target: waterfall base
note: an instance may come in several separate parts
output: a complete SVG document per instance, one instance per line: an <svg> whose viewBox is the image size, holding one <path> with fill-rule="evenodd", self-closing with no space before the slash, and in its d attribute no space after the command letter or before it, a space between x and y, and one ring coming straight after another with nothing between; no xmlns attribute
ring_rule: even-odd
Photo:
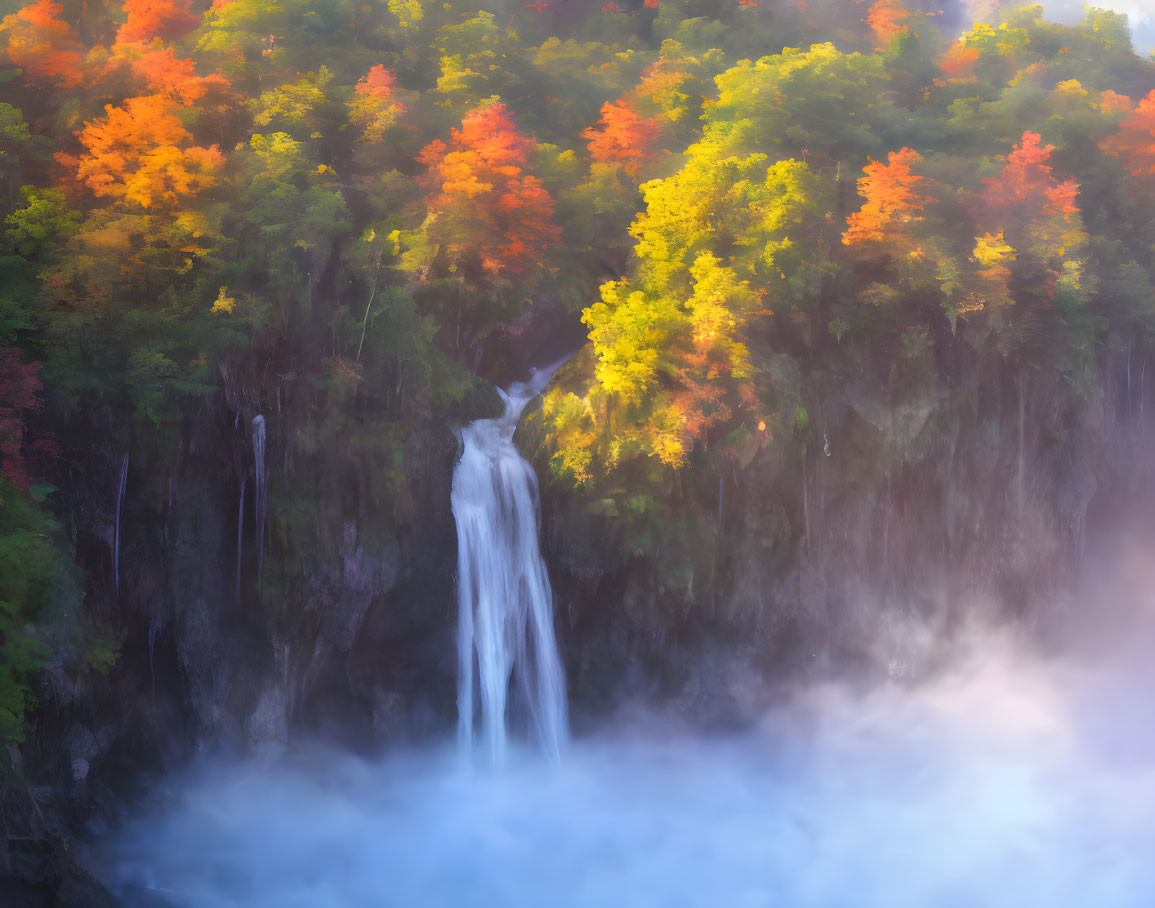
<svg viewBox="0 0 1155 908"><path fill-rule="evenodd" d="M574 742L560 764L511 746L505 768L481 773L462 767L450 747L368 763L330 751L296 755L281 766L213 766L166 783L167 800L121 835L103 837L104 861L91 864L126 904L270 908L409 905L443 908L629 905L638 908L790 905L794 908L956 906L1140 908L1150 904L1155 786L1144 683L1127 695L1110 685L1097 689L1027 655L986 644L952 674L918 688L890 687L863 694L835 684L807 689L747 734L702 739L635 715L627 732ZM1093 743L1110 739L1110 753Z"/></svg>

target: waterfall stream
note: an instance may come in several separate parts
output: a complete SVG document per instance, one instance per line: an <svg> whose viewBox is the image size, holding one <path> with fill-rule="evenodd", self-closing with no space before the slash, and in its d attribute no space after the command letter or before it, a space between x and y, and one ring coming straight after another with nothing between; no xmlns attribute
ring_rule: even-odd
<svg viewBox="0 0 1155 908"><path fill-rule="evenodd" d="M125 451L119 474L115 510L114 543L113 559L114 563L114 587L117 594L119 594L119 565L121 530L123 502L126 489L129 461L129 452Z"/></svg>
<svg viewBox="0 0 1155 908"><path fill-rule="evenodd" d="M243 556L243 527L246 485L246 477L242 475L240 487L237 522L236 543L235 590L235 601L240 605Z"/></svg>
<svg viewBox="0 0 1155 908"><path fill-rule="evenodd" d="M452 507L458 531L459 677L458 685L459 741L463 753L471 751L475 730L475 705L479 705L480 734L493 764L504 761L511 717L518 712L509 701L522 705L542 750L549 756L558 755L567 735L566 684L553 630L552 592L539 545L539 500L536 474L515 448L513 437L521 411L548 379L553 370L542 370L529 385L518 383L502 394L506 410L500 418L479 420L462 429L464 449L452 479Z"/></svg>
<svg viewBox="0 0 1155 908"><path fill-rule="evenodd" d="M267 509L266 430L264 415L256 415L252 421L252 432L255 478L254 501L254 518L257 553L257 577L259 585L263 569L263 551Z"/></svg>

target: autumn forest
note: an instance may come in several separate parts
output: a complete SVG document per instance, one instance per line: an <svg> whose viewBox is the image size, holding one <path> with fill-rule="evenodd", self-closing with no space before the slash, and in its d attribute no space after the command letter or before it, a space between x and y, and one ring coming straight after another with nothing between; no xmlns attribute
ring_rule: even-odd
<svg viewBox="0 0 1155 908"><path fill-rule="evenodd" d="M1088 6L1082 24L1056 25L1030 3L950 5L914 0L505 0L487 5L413 0L41 0L6 4L0 27L0 657L0 732L6 744L0 866L19 869L27 838L59 841L204 734L256 744L296 728L385 728L407 740L453 720L452 668L443 653L456 556L448 486L463 424L502 412L496 390L546 364L565 363L520 420L515 441L540 477L544 542L574 716L607 710L626 689L716 713L718 659L780 678L831 660L872 670L862 628L877 622L847 592L868 589L901 611L953 622L957 606L928 605L926 589L986 591L1016 617L1035 613L1034 575L1066 576L1096 520L1133 498L1132 466L1149 455L1143 407L1155 324L1155 63L1133 50L1126 16ZM48 879L70 879L58 844L37 852ZM300 679L291 694L269 693L280 677Z"/></svg>

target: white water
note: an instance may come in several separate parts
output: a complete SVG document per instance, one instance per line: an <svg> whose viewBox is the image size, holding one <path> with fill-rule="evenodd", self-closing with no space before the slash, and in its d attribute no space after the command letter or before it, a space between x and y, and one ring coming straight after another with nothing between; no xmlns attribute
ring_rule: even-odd
<svg viewBox="0 0 1155 908"><path fill-rule="evenodd" d="M516 384L502 394L506 412L500 418L477 421L462 429L463 453L453 472L452 507L458 531L459 679L458 689L459 745L463 752L471 750L475 732L475 710L479 704L480 734L492 765L501 765L508 749L511 698L523 706L540 748L549 756L558 756L567 734L566 685L553 630L552 592L539 545L539 500L536 474L515 448L513 437L521 411L546 382L553 370L544 370L528 385Z"/></svg>
<svg viewBox="0 0 1155 908"><path fill-rule="evenodd" d="M256 415L252 421L252 438L255 469L254 514L257 555L257 571L258 585L262 576L264 539L267 511L266 425L264 415Z"/></svg>

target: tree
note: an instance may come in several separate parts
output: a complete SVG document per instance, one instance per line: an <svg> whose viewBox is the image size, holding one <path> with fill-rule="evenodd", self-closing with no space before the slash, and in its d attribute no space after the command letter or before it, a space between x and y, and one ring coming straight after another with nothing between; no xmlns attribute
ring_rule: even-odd
<svg viewBox="0 0 1155 908"><path fill-rule="evenodd" d="M909 33L909 28L905 23L910 15L901 0L877 0L870 8L865 21L868 26L874 33L877 47L881 49L888 47L892 40L897 36Z"/></svg>
<svg viewBox="0 0 1155 908"><path fill-rule="evenodd" d="M869 111L885 107L883 84L883 57L841 53L833 44L815 44L807 50L787 48L782 53L755 61L742 61L716 78L718 94L703 132L703 138L730 149L751 148L772 144L785 155L822 155L826 161L854 160L877 149L879 142L867 119Z"/></svg>
<svg viewBox="0 0 1155 908"><path fill-rule="evenodd" d="M912 171L912 165L923 160L917 152L909 148L903 148L899 151L890 153L886 164L872 160L864 170L865 176L858 181L860 195L865 199L862 208L847 218L847 229L841 241L846 245L853 246L869 242L893 245L898 235L909 234L909 224L922 219L915 213L923 210L926 200L915 188L926 179Z"/></svg>
<svg viewBox="0 0 1155 908"><path fill-rule="evenodd" d="M205 76L198 76L193 59L179 58L173 48L156 42L131 58L130 66L133 74L143 82L148 91L160 95L166 95L183 105L190 106L202 101L210 92L222 92L228 89L228 82L222 74L215 73Z"/></svg>
<svg viewBox="0 0 1155 908"><path fill-rule="evenodd" d="M1053 146L1042 145L1040 134L1027 131L1008 157L998 176L984 179L983 209L979 220L991 231L1000 230L1016 253L1038 263L1064 257L1068 250L1086 243L1076 202L1079 192L1079 183L1070 177L1060 182L1053 174L1049 161Z"/></svg>
<svg viewBox="0 0 1155 908"><path fill-rule="evenodd" d="M238 163L249 189L242 199L245 220L255 235L252 244L274 285L290 283L295 269L318 275L335 237L345 234L350 226L348 211L334 170L311 156L307 144L284 132L252 135L247 147L238 153Z"/></svg>
<svg viewBox="0 0 1155 908"><path fill-rule="evenodd" d="M199 25L199 17L189 10L193 0L125 0L123 9L127 19L117 32L116 44L125 44L150 41L155 38L170 41L179 40Z"/></svg>
<svg viewBox="0 0 1155 908"><path fill-rule="evenodd" d="M633 178L652 156L652 149L662 133L657 117L643 118L629 102L620 100L612 104L608 102L603 105L600 119L597 125L582 132L582 137L587 141L591 157L595 164L616 165Z"/></svg>
<svg viewBox="0 0 1155 908"><path fill-rule="evenodd" d="M1118 132L1103 141L1102 148L1108 153L1121 160L1129 172L1136 176L1149 176L1155 173L1155 90L1140 101L1136 108L1121 124ZM1111 103L1117 108L1121 106L1116 95L1112 91L1110 99L1104 92L1104 103Z"/></svg>
<svg viewBox="0 0 1155 908"><path fill-rule="evenodd" d="M661 127L663 140L669 146L688 144L699 134L703 105L713 92L712 78L721 71L721 55L711 51L694 55L678 40L667 38L661 43L657 60L645 67L636 86L622 98L642 116L654 118Z"/></svg>
<svg viewBox="0 0 1155 908"><path fill-rule="evenodd" d="M1059 181L1048 162L1054 146L1042 144L1040 134L1027 131L1008 157L998 176L983 179L985 189L976 219L989 233L977 241L973 258L984 267L979 271L995 301L1010 298L1014 305L1014 324L993 323L1005 343L1025 344L1034 356L1055 361L1085 359L1088 349L1085 307L1097 280L1086 272L1086 261L1081 256L1089 238L1083 230L1077 199L1080 185L1072 178Z"/></svg>
<svg viewBox="0 0 1155 908"><path fill-rule="evenodd" d="M351 121L362 129L362 141L381 142L387 130L394 126L407 107L398 99L395 74L379 64L372 67L369 71L354 87L354 98L348 103Z"/></svg>
<svg viewBox="0 0 1155 908"><path fill-rule="evenodd" d="M984 202L995 209L1024 208L1033 211L1039 210L1049 214L1072 215L1078 212L1075 202L1079 189L1078 183L1072 178L1060 183L1052 174L1053 168L1047 163L1055 146L1050 145L1042 146L1040 134L1027 131L1009 156L998 177L983 179L986 188Z"/></svg>
<svg viewBox="0 0 1155 908"><path fill-rule="evenodd" d="M0 28L8 37L7 51L11 62L35 79L47 79L55 82L62 88L74 87L84 79L83 47L68 23L59 18L63 8L61 4L52 0L39 0L4 18Z"/></svg>
<svg viewBox="0 0 1155 908"><path fill-rule="evenodd" d="M191 145L192 137L172 111L172 102L160 94L127 99L121 106L107 105L105 117L86 123L78 138L86 153L79 159L76 175L97 196L135 204L145 209L157 206L174 207L214 184L224 159L216 145L206 148Z"/></svg>
<svg viewBox="0 0 1155 908"><path fill-rule="evenodd" d="M27 164L47 158L52 143L47 137L34 135L24 117L23 111L4 102L0 102L0 175L7 184L4 201L0 201L0 208L14 208L18 191L21 187L23 170Z"/></svg>
<svg viewBox="0 0 1155 908"><path fill-rule="evenodd" d="M446 25L439 30L434 46L439 55L440 76L437 80L437 90L445 99L446 103L469 104L490 95L513 96L520 81L516 69L518 35L511 30L500 26L491 12L479 11L475 16L458 24Z"/></svg>
<svg viewBox="0 0 1155 908"><path fill-rule="evenodd" d="M425 192L426 216L406 261L408 268L426 278L453 274L471 286L522 273L535 266L541 267L547 250L558 241L561 232L553 220L554 202L539 179L525 172L536 144L516 128L504 103L491 101L466 113L460 129L453 128L448 142L434 140L417 157L427 170L420 183Z"/></svg>

